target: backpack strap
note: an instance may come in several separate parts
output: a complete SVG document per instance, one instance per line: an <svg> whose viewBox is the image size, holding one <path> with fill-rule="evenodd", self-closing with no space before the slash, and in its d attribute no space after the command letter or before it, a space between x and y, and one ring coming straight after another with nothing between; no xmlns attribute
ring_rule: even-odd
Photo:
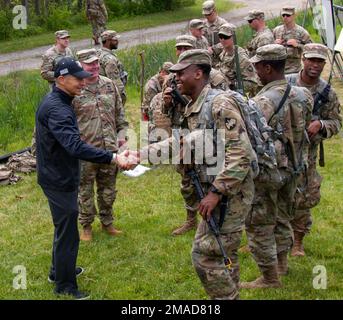
<svg viewBox="0 0 343 320"><path fill-rule="evenodd" d="M277 108L274 112L272 116L270 118L268 122L268 126L269 125L272 118L279 113L279 112L284 105L289 96L292 86L289 84L287 84L287 87L285 92Z"/></svg>

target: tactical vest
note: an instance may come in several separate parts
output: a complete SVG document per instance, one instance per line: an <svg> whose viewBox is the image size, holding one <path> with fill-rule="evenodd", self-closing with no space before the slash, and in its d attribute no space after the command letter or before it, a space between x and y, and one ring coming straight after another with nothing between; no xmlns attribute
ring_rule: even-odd
<svg viewBox="0 0 343 320"><path fill-rule="evenodd" d="M288 160L292 162L294 173L298 173L303 170L303 142L307 136L304 117L303 118L304 110L303 105L307 104L307 98L302 88L300 87L292 86L290 94L281 108L278 113L273 115L270 121L277 117L276 127L272 135L273 141L281 141L284 147ZM277 109L283 97L276 89L272 89L263 93L263 95L272 101ZM292 139L284 133L285 121L285 108L290 108L289 112L291 112L292 119L295 123L292 122Z"/></svg>

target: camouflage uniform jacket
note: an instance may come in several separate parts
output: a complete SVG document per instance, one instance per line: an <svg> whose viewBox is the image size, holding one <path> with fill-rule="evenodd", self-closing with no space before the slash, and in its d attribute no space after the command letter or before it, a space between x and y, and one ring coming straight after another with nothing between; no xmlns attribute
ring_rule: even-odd
<svg viewBox="0 0 343 320"><path fill-rule="evenodd" d="M272 31L267 27L262 30L258 32L255 33L252 39L248 45L247 44L247 49L249 57L251 57L255 55L258 48L268 44L273 44L274 42L274 37Z"/></svg>
<svg viewBox="0 0 343 320"><path fill-rule="evenodd" d="M107 21L108 17L108 15L106 7L103 0L86 0L86 15L89 20L100 20Z"/></svg>
<svg viewBox="0 0 343 320"><path fill-rule="evenodd" d="M118 149L117 139L119 131L127 129L128 124L126 121L123 107L117 87L113 81L100 75L98 82L94 84L89 84L81 91L81 95L74 98L73 102L73 106L78 122L81 138L84 141L96 147L112 151L117 151ZM121 135L126 133L121 131Z"/></svg>
<svg viewBox="0 0 343 320"><path fill-rule="evenodd" d="M207 41L206 37L202 36L201 38L196 38L195 50L196 49L203 49L207 50L209 46L208 39Z"/></svg>
<svg viewBox="0 0 343 320"><path fill-rule="evenodd" d="M313 107L313 99L311 94L306 88L292 87L288 98L279 112L274 114L277 109L280 102L285 93L287 86L287 80L280 80L271 82L262 88L262 89L253 99L260 107L267 121L274 131L273 136L276 152L278 167L288 169L292 172L298 170L303 161L307 161L307 144L305 131L311 120L311 115Z"/></svg>
<svg viewBox="0 0 343 320"><path fill-rule="evenodd" d="M210 85L206 85L195 102L190 101L186 108L182 127L189 130L193 141L204 135L204 129L212 129L211 121L206 120L206 116L204 116L204 108L207 103L211 103L210 105L214 126L217 130L222 128L224 135L224 143L225 153L223 166L216 175L211 178L206 177L207 172L200 172L196 166L201 181L205 188L210 181L221 193L231 197L241 192L249 199L253 199L254 188L252 176L251 162L256 159L246 129L238 104L230 92L218 92L210 102L206 99L215 90L211 89ZM169 146L170 149L177 144L173 143L173 137L156 144L149 146L149 150ZM178 154L174 149L172 154ZM206 164L198 166L206 167Z"/></svg>
<svg viewBox="0 0 343 320"><path fill-rule="evenodd" d="M121 78L124 72L124 68L122 64L119 60L114 52L106 48L101 48L98 52L100 67L100 75L102 75L109 78L115 82L119 90L123 103L125 105L126 97L125 87Z"/></svg>
<svg viewBox="0 0 343 320"><path fill-rule="evenodd" d="M312 42L309 33L305 29L298 25L291 29L286 29L285 25L280 25L273 30L273 34L275 39L282 39L283 41L282 45L287 47L287 57L285 71L287 74L300 72L301 68L301 59L304 45ZM291 39L295 39L298 43L298 47L286 46L286 43Z"/></svg>
<svg viewBox="0 0 343 320"><path fill-rule="evenodd" d="M59 61L60 60L65 57L73 57L73 53L71 49L67 47L65 51L65 52L62 53L58 51L56 46L53 46L47 50L42 56L41 75L43 79L47 80L51 84L55 82L54 71L56 65Z"/></svg>
<svg viewBox="0 0 343 320"><path fill-rule="evenodd" d="M254 96L259 82L254 66L250 62L245 50L238 46L238 51L240 67L244 88L246 92L250 93L251 96ZM219 68L221 72L226 78L229 84L230 90L236 90L236 85L237 81L236 74L236 67L234 51L233 49L232 53L226 52L228 51L223 51L220 56L220 61Z"/></svg>
<svg viewBox="0 0 343 320"><path fill-rule="evenodd" d="M341 106L336 93L331 86L328 98L329 101L321 106L320 109L319 116L316 116L314 120L321 120L323 127L311 141L311 152L316 158L319 143L325 139L330 138L335 135L339 132L342 126L342 118L340 114ZM287 81L292 85L303 87L307 88L311 93L314 100L317 93L322 93L327 84L327 82L321 78L316 85L310 86L305 84L301 79L301 72L296 74L292 74L287 76Z"/></svg>
<svg viewBox="0 0 343 320"><path fill-rule="evenodd" d="M145 86L144 91L144 96L142 106L142 110L146 113L148 112L150 104L154 96L159 93L162 92L161 77L159 74L155 75L149 79Z"/></svg>
<svg viewBox="0 0 343 320"><path fill-rule="evenodd" d="M204 21L204 35L208 41L209 45L212 46L213 46L219 43L220 42L219 39L218 34L220 27L224 24L228 23L226 20L218 16L216 20L213 23L209 23L206 18Z"/></svg>

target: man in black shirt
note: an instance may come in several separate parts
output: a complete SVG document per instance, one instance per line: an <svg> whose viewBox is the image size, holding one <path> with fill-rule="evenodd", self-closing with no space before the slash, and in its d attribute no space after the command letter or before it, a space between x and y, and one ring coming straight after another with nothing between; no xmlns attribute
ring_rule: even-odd
<svg viewBox="0 0 343 320"><path fill-rule="evenodd" d="M52 256L52 264L48 280L55 283L55 294L70 294L76 299L88 299L89 295L78 290L76 275L82 273L83 269L76 266L79 243L79 236L77 224L78 212L77 196L80 177L80 170L79 159L99 163L116 164L123 169L131 169L137 163L134 154L126 152L118 155L112 152L92 147L81 140L75 114L71 105L74 96L79 95L85 84L84 79L92 75L84 71L79 63L68 57L59 61L55 70L56 85L50 93L45 96L36 113L37 168L38 182L48 199L54 225L54 236Z"/></svg>

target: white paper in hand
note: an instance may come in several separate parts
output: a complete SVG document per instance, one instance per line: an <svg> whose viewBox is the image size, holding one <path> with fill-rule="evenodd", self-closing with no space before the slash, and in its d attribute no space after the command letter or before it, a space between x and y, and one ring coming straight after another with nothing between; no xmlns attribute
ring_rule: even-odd
<svg viewBox="0 0 343 320"><path fill-rule="evenodd" d="M137 177L144 174L147 171L151 170L151 168L141 165L137 165L133 170L129 170L123 171L123 174L130 177Z"/></svg>

